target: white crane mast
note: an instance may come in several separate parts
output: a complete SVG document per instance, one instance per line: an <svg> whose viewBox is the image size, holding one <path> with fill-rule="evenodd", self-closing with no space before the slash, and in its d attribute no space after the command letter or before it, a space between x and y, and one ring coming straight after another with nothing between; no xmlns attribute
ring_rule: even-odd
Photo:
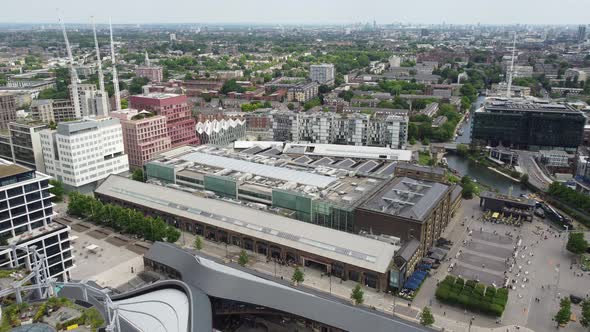
<svg viewBox="0 0 590 332"><path fill-rule="evenodd" d="M78 76L73 64L73 57L69 41L67 35L64 22L59 17L59 22L61 26L66 46L69 61L70 69L70 73L72 89L72 101L74 108L76 118L81 118L81 114L80 107L78 92Z"/></svg>
<svg viewBox="0 0 590 332"><path fill-rule="evenodd" d="M106 96L105 91L104 77L103 73L102 64L99 46L97 37L96 28L94 17L92 17L92 22L94 38L96 54L97 58L97 71L99 83L99 88L103 96Z"/></svg>
<svg viewBox="0 0 590 332"><path fill-rule="evenodd" d="M112 24L111 20L109 20L110 32L110 40L111 54L112 66L113 76L113 80L115 99L115 110L121 110L121 99L120 95L118 79L116 67L115 52L114 44L113 39L113 35Z"/></svg>
<svg viewBox="0 0 590 332"><path fill-rule="evenodd" d="M511 89L513 77L514 64L515 58L515 50L516 36L516 32L514 35L512 51L511 63L509 75L507 85L507 98L511 98Z"/></svg>

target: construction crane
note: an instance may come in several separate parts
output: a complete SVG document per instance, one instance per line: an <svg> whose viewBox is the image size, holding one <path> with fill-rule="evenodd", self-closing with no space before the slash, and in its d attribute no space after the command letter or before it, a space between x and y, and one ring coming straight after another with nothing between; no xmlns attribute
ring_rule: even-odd
<svg viewBox="0 0 590 332"><path fill-rule="evenodd" d="M110 36L111 58L112 62L113 80L114 91L115 97L115 110L121 110L121 99L120 95L118 79L116 66L115 51L113 39L112 21L109 18Z"/></svg>
<svg viewBox="0 0 590 332"><path fill-rule="evenodd" d="M70 68L70 74L72 90L72 101L74 108L76 118L81 118L80 104L79 100L78 91L78 76L73 63L73 57L70 45L63 20L59 16L59 23L62 29L63 35L66 45L67 52Z"/></svg>
<svg viewBox="0 0 590 332"><path fill-rule="evenodd" d="M507 98L511 98L511 89L513 77L514 64L515 56L515 50L516 36L516 32L514 35L512 51L511 63L510 70L508 78L507 87Z"/></svg>
<svg viewBox="0 0 590 332"><path fill-rule="evenodd" d="M102 94L102 95L106 96L105 90L104 77L102 68L102 64L99 46L97 37L96 28L94 17L92 17L92 24L94 37L95 47L97 59L97 71L99 83L99 88Z"/></svg>

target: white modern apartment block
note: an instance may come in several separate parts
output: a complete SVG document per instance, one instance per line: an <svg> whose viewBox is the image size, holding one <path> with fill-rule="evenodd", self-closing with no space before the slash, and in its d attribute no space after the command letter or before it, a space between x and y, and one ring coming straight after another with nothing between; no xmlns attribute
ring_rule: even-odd
<svg viewBox="0 0 590 332"><path fill-rule="evenodd" d="M88 118L83 120L71 122L65 122L58 124L57 130L45 130L40 133L46 172L63 182L67 186L82 191L94 189L96 182L105 178L111 174L116 174L128 171L129 167L128 157L124 150L122 127L118 119L105 117L101 118Z"/></svg>
<svg viewBox="0 0 590 332"><path fill-rule="evenodd" d="M335 77L335 68L333 64L320 64L316 65L310 65L310 79L321 84L325 84L329 85L334 83Z"/></svg>
<svg viewBox="0 0 590 332"><path fill-rule="evenodd" d="M11 248L0 250L0 268L13 268L22 267L30 270L32 264L37 257L33 257L27 249L34 246L39 254L46 258L49 276L65 281L69 280L69 271L74 267L72 249L69 235L70 227L53 221L55 214L53 210L54 204L50 201L53 196L50 192L49 176L23 166L17 165L6 160L0 158L0 236Z"/></svg>
<svg viewBox="0 0 590 332"><path fill-rule="evenodd" d="M304 141L319 144L335 144L365 146L386 146L395 149L404 149L407 143L409 119L406 113L384 115L380 116L359 113L347 114L341 114L330 112L323 112L299 113L283 111L273 113L273 141L280 141L297 142Z"/></svg>
<svg viewBox="0 0 590 332"><path fill-rule="evenodd" d="M223 119L219 121L217 120L196 123L196 133L200 140L200 144L207 144L219 146L226 146L236 141L242 140L246 134L246 121L239 119L231 119L227 120Z"/></svg>
<svg viewBox="0 0 590 332"><path fill-rule="evenodd" d="M80 108L82 114L78 118L85 116L104 116L108 115L109 109L109 105L108 96L102 94L102 92L97 89L95 84L78 84L78 96ZM72 86L70 84L69 88L70 96L70 100L74 99Z"/></svg>

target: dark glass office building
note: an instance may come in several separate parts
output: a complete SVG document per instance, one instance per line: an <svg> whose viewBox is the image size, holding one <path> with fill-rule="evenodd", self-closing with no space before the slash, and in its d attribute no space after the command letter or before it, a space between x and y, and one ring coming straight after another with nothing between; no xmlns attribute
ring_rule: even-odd
<svg viewBox="0 0 590 332"><path fill-rule="evenodd" d="M500 145L511 148L533 150L533 151L554 149L575 152L582 141L586 119L581 112L568 105L558 104L546 104L527 101L522 102L514 101L495 101L485 105L482 109L475 112L472 124L471 137L473 142L481 145L492 146Z"/></svg>

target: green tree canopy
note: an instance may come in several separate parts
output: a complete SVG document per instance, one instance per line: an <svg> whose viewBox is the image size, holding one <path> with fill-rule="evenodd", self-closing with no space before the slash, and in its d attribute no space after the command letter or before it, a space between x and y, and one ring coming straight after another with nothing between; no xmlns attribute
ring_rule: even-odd
<svg viewBox="0 0 590 332"><path fill-rule="evenodd" d="M221 89L222 94L226 94L230 92L234 92L243 93L246 89L239 85L235 79L231 79L226 81L223 85Z"/></svg>
<svg viewBox="0 0 590 332"><path fill-rule="evenodd" d="M570 320L571 312L571 303L569 299L570 298L565 297L561 300L560 305L560 309L556 314L553 319L557 322L558 326L567 324Z"/></svg>
<svg viewBox="0 0 590 332"><path fill-rule="evenodd" d="M578 232L572 233L574 232L570 233L569 232L569 236L566 248L569 251L577 255L579 255L587 251L588 246L588 242L586 241L584 237L584 233Z"/></svg>
<svg viewBox="0 0 590 332"><path fill-rule="evenodd" d="M138 168L139 169L135 169L132 174L132 180L138 181L141 182L145 182L145 179L144 174L142 169Z"/></svg>
<svg viewBox="0 0 590 332"><path fill-rule="evenodd" d="M358 282L353 289L351 293L350 297L354 302L357 305L359 305L363 303L364 301L364 292L361 286Z"/></svg>
<svg viewBox="0 0 590 332"><path fill-rule="evenodd" d="M303 282L304 280L304 272L300 270L298 266L296 266L291 279L295 284L299 284Z"/></svg>
<svg viewBox="0 0 590 332"><path fill-rule="evenodd" d="M420 317L420 324L424 326L432 326L434 323L435 322L434 317L430 309L430 307L426 306L422 311Z"/></svg>
<svg viewBox="0 0 590 332"><path fill-rule="evenodd" d="M49 192L55 196L55 197L52 198L52 202L62 202L63 200L63 196L65 192L63 185L63 183L57 180L52 179L48 182L54 187L49 189Z"/></svg>
<svg viewBox="0 0 590 332"><path fill-rule="evenodd" d="M590 327L590 300L587 299L583 301L582 306L582 312L580 320L581 325L585 327Z"/></svg>
<svg viewBox="0 0 590 332"><path fill-rule="evenodd" d="M238 260L238 264L242 266L245 266L249 261L249 257L245 250L242 250L239 255Z"/></svg>
<svg viewBox="0 0 590 332"><path fill-rule="evenodd" d="M203 244L202 240L200 236L196 236L195 239L193 246L195 250L201 250L203 246Z"/></svg>

